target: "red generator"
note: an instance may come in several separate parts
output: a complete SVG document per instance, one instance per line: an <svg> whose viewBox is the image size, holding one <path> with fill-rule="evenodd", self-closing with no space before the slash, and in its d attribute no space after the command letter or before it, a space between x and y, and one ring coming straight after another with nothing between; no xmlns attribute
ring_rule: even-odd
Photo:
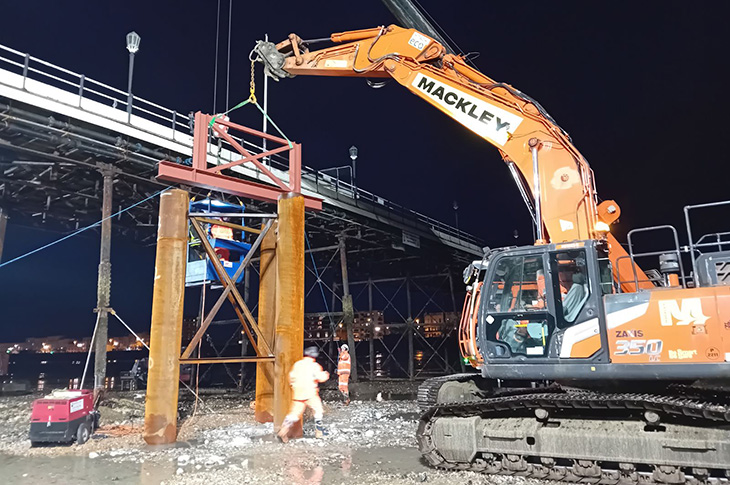
<svg viewBox="0 0 730 485"><path fill-rule="evenodd" d="M30 437L31 445L42 443L69 443L75 439L78 444L82 444L86 442L98 426L99 420L99 413L94 409L93 400L93 390L58 390L45 397L34 401L32 409L30 431Z"/></svg>

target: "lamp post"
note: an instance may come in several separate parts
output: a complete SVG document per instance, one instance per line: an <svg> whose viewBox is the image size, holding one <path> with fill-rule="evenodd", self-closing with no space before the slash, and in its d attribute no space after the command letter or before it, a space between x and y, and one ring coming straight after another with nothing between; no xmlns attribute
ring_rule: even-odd
<svg viewBox="0 0 730 485"><path fill-rule="evenodd" d="M352 161L352 184L356 191L356 160L358 156L358 148L354 145L349 148L349 154Z"/></svg>
<svg viewBox="0 0 730 485"><path fill-rule="evenodd" d="M131 117L133 101L132 86L134 63L134 58L135 54L139 49L141 38L136 32L132 31L126 35L127 49L129 53L128 88L127 109L129 123L131 121Z"/></svg>

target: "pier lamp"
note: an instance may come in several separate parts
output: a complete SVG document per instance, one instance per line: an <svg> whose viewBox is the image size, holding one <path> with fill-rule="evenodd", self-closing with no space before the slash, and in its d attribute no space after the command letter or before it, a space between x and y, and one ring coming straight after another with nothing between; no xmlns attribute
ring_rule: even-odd
<svg viewBox="0 0 730 485"><path fill-rule="evenodd" d="M352 161L352 169L353 187L356 187L356 160L358 157L358 148L354 145L349 148L349 154Z"/></svg>
<svg viewBox="0 0 730 485"><path fill-rule="evenodd" d="M126 46L129 53L128 85L127 111L128 115L128 122L131 122L131 117L133 101L132 86L134 63L134 57L139 48L141 37L134 31L127 33L126 40Z"/></svg>

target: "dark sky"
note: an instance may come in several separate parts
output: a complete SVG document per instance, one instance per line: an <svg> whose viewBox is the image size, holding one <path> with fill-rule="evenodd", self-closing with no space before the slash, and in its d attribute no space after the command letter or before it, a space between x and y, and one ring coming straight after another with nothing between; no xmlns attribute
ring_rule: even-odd
<svg viewBox="0 0 730 485"><path fill-rule="evenodd" d="M726 199L730 158L724 145L728 106L726 88L729 2L612 2L558 1L420 0L422 4L464 51L480 51L476 66L491 78L509 83L538 100L567 132L594 168L600 197L617 199L624 211L615 233L621 238L632 227L669 223L682 227L681 210L685 204ZM359 146L358 186L448 223L454 220L452 201L459 200L459 227L483 238L490 246L531 243L530 218L495 148L393 83L376 91L361 80L299 77L270 85L269 113L289 137L304 144L304 164L318 168L347 164L349 145ZM134 29L143 37L135 66L135 94L184 113L193 110L212 111L217 1L54 2L32 0L3 3L0 43L123 89L128 71L124 34ZM91 333L99 243L91 233L0 271L0 340L55 333ZM371 27L395 22L379 0L352 2L235 2L233 8L230 87L230 105L247 97L250 48L267 33L276 42L292 31L305 38L325 37L333 32ZM148 328L154 252L114 238L112 305L138 329ZM59 235L20 227L15 220L8 228L5 261ZM218 111L225 105L227 1L223 0L220 37ZM260 116L253 110L238 110L233 120L258 127Z"/></svg>

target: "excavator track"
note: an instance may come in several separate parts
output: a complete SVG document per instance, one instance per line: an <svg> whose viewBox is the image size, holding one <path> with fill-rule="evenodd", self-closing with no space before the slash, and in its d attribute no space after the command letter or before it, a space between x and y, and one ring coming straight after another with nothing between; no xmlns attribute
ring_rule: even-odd
<svg viewBox="0 0 730 485"><path fill-rule="evenodd" d="M463 373L461 374L456 374L431 378L425 380L418 388L417 401L422 412L438 404L438 397L441 387L448 382L465 382L475 378L481 378L480 374L472 373Z"/></svg>
<svg viewBox="0 0 730 485"><path fill-rule="evenodd" d="M449 470L467 470L492 474L518 475L535 478L586 483L623 484L637 483L690 484L709 483L727 485L730 481L730 408L725 393L697 390L691 397L635 393L611 393L555 387L542 389L496 389L504 393L469 402L439 403L428 409L421 418L417 435L420 451L431 466Z"/></svg>

